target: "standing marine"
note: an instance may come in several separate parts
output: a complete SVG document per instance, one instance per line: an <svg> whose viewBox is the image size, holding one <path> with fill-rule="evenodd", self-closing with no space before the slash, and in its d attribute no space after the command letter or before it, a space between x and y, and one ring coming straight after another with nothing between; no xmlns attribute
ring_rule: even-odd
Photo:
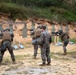
<svg viewBox="0 0 76 75"><path fill-rule="evenodd" d="M62 42L63 42L63 53L64 51L63 55L66 55L67 53L67 49L66 48L69 42L69 36L67 32L65 33L61 30L59 30L58 33Z"/></svg>
<svg viewBox="0 0 76 75"><path fill-rule="evenodd" d="M12 41L13 43L14 34L10 32L10 29L5 29L0 35L2 40L0 48L1 55L0 56L0 63L2 63L3 57L6 50L8 49L9 52L11 56L11 58L14 64L15 62L15 57L13 52Z"/></svg>
<svg viewBox="0 0 76 75"><path fill-rule="evenodd" d="M37 44L40 45L41 49L41 52L42 64L39 65L41 66L45 66L46 65L46 61L47 61L47 65L50 65L51 61L50 54L50 45L52 41L52 39L50 33L48 33L47 29L46 31L46 26L42 26L42 32L40 36L36 41Z"/></svg>
<svg viewBox="0 0 76 75"><path fill-rule="evenodd" d="M33 34L32 41L33 41L40 37L40 33L42 32L42 26L38 26L33 32ZM37 44L33 44L34 50L34 59L36 59L37 55L38 49L40 46L36 43Z"/></svg>

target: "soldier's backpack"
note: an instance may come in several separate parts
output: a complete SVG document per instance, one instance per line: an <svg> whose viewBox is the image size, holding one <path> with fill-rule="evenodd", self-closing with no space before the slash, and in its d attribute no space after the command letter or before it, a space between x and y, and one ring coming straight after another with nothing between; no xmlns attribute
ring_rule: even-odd
<svg viewBox="0 0 76 75"><path fill-rule="evenodd" d="M41 35L42 29L39 29L39 28L35 30L34 33L34 37L39 37Z"/></svg>
<svg viewBox="0 0 76 75"><path fill-rule="evenodd" d="M2 41L7 40L11 41L11 35L9 31L5 31L3 32Z"/></svg>
<svg viewBox="0 0 76 75"><path fill-rule="evenodd" d="M69 39L70 38L68 34L69 33L63 33L61 37L61 40L64 41L65 39Z"/></svg>

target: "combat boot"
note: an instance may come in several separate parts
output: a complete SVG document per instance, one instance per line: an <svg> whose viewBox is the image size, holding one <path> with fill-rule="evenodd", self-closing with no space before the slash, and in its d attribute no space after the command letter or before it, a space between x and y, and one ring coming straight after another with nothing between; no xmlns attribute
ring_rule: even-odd
<svg viewBox="0 0 76 75"><path fill-rule="evenodd" d="M67 55L67 52L64 52L63 55Z"/></svg>
<svg viewBox="0 0 76 75"><path fill-rule="evenodd" d="M52 64L48 63L46 65L50 66Z"/></svg>
<svg viewBox="0 0 76 75"><path fill-rule="evenodd" d="M41 64L38 66L46 66L46 64Z"/></svg>
<svg viewBox="0 0 76 75"><path fill-rule="evenodd" d="M38 66L47 66L45 65L47 64L43 63Z"/></svg>
<svg viewBox="0 0 76 75"><path fill-rule="evenodd" d="M16 64L15 58L14 60L13 58L12 64Z"/></svg>

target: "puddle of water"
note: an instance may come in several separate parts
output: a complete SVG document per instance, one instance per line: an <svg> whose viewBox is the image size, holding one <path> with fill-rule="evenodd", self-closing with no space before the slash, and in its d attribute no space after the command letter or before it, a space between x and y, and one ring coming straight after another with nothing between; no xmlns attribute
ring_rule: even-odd
<svg viewBox="0 0 76 75"><path fill-rule="evenodd" d="M41 67L34 68L32 67L28 68L30 67L26 68L27 67L23 68L19 68L14 70L14 69L7 71L6 71L2 74L11 75L28 75L26 74L31 75L36 75L47 74L51 74L56 73L56 74L63 71L64 72L65 72L69 69L63 66L53 65L54 66L47 67L43 68L45 67L39 68Z"/></svg>
<svg viewBox="0 0 76 75"><path fill-rule="evenodd" d="M19 72L20 74L21 75L22 73L27 74L31 74L36 75L45 74L51 72L47 69L43 69L37 68L22 68L15 70L5 71L4 75L5 74L10 75L17 75Z"/></svg>

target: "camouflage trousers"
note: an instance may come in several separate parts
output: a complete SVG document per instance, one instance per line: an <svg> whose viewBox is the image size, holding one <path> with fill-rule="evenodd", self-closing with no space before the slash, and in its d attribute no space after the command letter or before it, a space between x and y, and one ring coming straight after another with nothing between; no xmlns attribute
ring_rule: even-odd
<svg viewBox="0 0 76 75"><path fill-rule="evenodd" d="M41 48L41 52L42 64L46 64L46 62L47 60L47 63L51 63L50 52L50 47L46 47L48 48Z"/></svg>
<svg viewBox="0 0 76 75"><path fill-rule="evenodd" d="M36 43L34 46L34 57L36 57L37 56L38 46Z"/></svg>
<svg viewBox="0 0 76 75"><path fill-rule="evenodd" d="M66 46L68 45L69 41L69 39L65 39L67 40L64 40L63 45L63 49L64 53L67 52Z"/></svg>
<svg viewBox="0 0 76 75"><path fill-rule="evenodd" d="M8 49L9 52L11 56L12 61L15 62L15 57L13 51L13 47L11 46L11 42L9 41L4 41L1 46L1 51L0 58L0 62L2 62L3 56L6 50Z"/></svg>

